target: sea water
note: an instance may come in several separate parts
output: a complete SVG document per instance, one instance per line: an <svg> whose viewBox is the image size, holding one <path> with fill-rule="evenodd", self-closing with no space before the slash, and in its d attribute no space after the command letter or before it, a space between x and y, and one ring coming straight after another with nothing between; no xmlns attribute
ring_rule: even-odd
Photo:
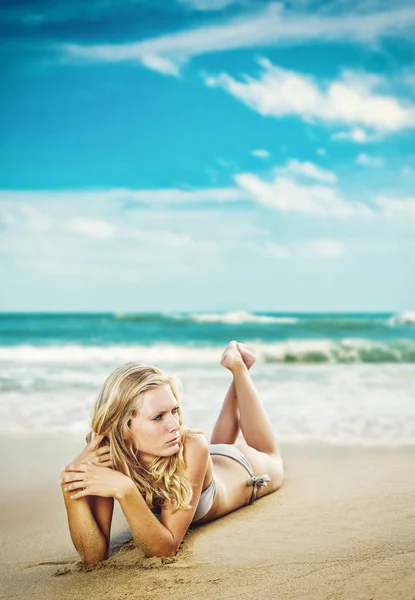
<svg viewBox="0 0 415 600"><path fill-rule="evenodd" d="M21 434L87 433L93 404L102 383L113 368L130 361L151 364L180 377L183 386L182 401L186 424L203 429L209 436L232 377L229 371L220 366L220 356L229 340L242 341L257 350L257 361L251 371L256 387L269 415L278 440L292 442L317 441L338 444L372 444L395 445L415 442L415 313L389 314L314 314L229 312L224 313L80 314L0 314L0 431Z"/></svg>

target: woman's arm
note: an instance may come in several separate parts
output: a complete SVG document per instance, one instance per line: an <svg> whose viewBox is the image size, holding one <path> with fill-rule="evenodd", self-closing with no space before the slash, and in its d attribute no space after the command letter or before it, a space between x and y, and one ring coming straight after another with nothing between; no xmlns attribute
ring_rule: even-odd
<svg viewBox="0 0 415 600"><path fill-rule="evenodd" d="M90 464L83 464L76 467L73 471L69 486L70 495L69 502L79 503L88 495L109 496L118 500L129 524L136 544L143 547L147 555L154 556L166 557L175 555L195 513L200 496L208 462L209 448L206 440L202 435L195 438L188 437L186 441L185 458L187 466L185 475L193 487L192 508L187 510L179 510L174 513L166 509L162 510L161 523L149 508L134 482L129 478L116 471L104 467L100 467Z"/></svg>
<svg viewBox="0 0 415 600"><path fill-rule="evenodd" d="M175 555L194 516L200 497L209 457L209 444L203 435L195 437L187 437L185 444L186 477L193 487L192 508L187 510L179 510L175 512L162 508L161 522L153 515L135 486L129 488L119 500L122 509L130 525L135 541L144 545L146 553L151 556L170 557Z"/></svg>
<svg viewBox="0 0 415 600"><path fill-rule="evenodd" d="M89 499L85 497L76 502L70 498L71 492L62 489L64 500L67 512L68 522L71 538L74 545L82 560L85 564L92 565L106 559L108 555L110 531L113 508L113 498L108 498L96 497Z"/></svg>
<svg viewBox="0 0 415 600"><path fill-rule="evenodd" d="M171 556L173 545L173 540L171 532L159 522L147 505L135 484L129 477L113 469L94 465L90 462L67 467L62 482L72 539L75 546L85 562L92 563L103 559L107 552L108 546L105 535L101 530L87 502L86 497L99 497L103 500L118 500L130 525L134 539L137 544L142 545L148 554L160 556Z"/></svg>
<svg viewBox="0 0 415 600"><path fill-rule="evenodd" d="M107 558L109 548L111 523L114 503L113 498L106 498L98 496L87 496L80 502L75 503L70 499L71 492L66 490L66 486L69 469L85 460L91 461L95 464L112 465L109 454L109 446L97 448L103 437L102 435L94 437L75 460L72 466L64 468L60 482L67 512L68 522L71 538L82 560L87 564L95 564Z"/></svg>

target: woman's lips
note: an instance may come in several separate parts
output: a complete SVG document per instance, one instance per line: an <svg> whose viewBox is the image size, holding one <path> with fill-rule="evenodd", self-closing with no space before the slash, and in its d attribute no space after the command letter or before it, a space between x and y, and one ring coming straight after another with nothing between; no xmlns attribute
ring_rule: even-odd
<svg viewBox="0 0 415 600"><path fill-rule="evenodd" d="M172 440L166 443L170 444L177 443L179 441L179 437L177 437Z"/></svg>

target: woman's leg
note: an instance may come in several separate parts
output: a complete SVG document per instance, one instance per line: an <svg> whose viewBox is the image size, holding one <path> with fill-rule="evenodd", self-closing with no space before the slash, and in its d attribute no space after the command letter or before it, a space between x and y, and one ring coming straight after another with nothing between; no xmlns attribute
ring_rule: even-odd
<svg viewBox="0 0 415 600"><path fill-rule="evenodd" d="M279 451L269 418L259 398L248 369L241 356L237 343L234 341L229 344L222 357L221 364L231 371L233 375L233 385L235 389L239 411L239 424L245 440L248 445L261 452L271 455L276 456L280 455Z"/></svg>
<svg viewBox="0 0 415 600"><path fill-rule="evenodd" d="M221 443L234 444L239 434L240 429L239 422L239 409L234 382L232 382L225 397L221 410L212 432L210 443L215 444Z"/></svg>
<svg viewBox="0 0 415 600"><path fill-rule="evenodd" d="M221 410L212 432L211 437L211 443L215 444L219 443L234 444L240 432L240 414L237 396L234 381L232 381L224 400ZM251 349L240 345L242 359L248 370L250 369L255 362L255 355Z"/></svg>

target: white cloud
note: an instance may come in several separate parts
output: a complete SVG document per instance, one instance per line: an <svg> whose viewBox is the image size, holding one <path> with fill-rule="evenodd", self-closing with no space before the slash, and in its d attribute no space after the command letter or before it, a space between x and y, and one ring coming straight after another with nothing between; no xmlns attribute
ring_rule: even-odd
<svg viewBox="0 0 415 600"><path fill-rule="evenodd" d="M331 137L335 140L349 140L358 143L364 143L369 141L369 137L366 131L362 128L356 127L349 131L345 131L333 134Z"/></svg>
<svg viewBox="0 0 415 600"><path fill-rule="evenodd" d="M163 74L177 75L181 64L198 55L241 48L261 47L282 44L305 44L311 41L326 42L346 41L367 44L387 36L411 37L411 29L415 22L415 7L399 7L388 10L374 10L362 13L354 6L333 16L325 13L323 7L319 14L316 9L312 14L302 11L284 10L282 3L272 2L256 13L250 12L221 24L201 27L129 44L96 45L65 44L60 47L67 58L114 62L121 61L136 61ZM208 1L199 0L199 4L207 5Z"/></svg>
<svg viewBox="0 0 415 600"><path fill-rule="evenodd" d="M277 175L273 181L266 181L251 173L243 173L235 176L236 184L247 194L261 204L285 213L296 212L315 217L326 218L346 218L356 214L370 214L370 210L362 205L356 203L352 204L343 200L335 189L326 185L305 184L290 178Z"/></svg>
<svg viewBox="0 0 415 600"><path fill-rule="evenodd" d="M381 167L384 163L383 159L380 157L375 156L371 156L365 153L361 153L357 156L356 160L356 163L362 166L375 167Z"/></svg>
<svg viewBox="0 0 415 600"><path fill-rule="evenodd" d="M379 196L374 202L379 206L386 217L391 219L396 218L411 219L415 220L415 197L406 197L396 198L384 196Z"/></svg>
<svg viewBox="0 0 415 600"><path fill-rule="evenodd" d="M51 228L51 220L39 210L29 204L30 200L30 191L27 197L27 202L23 202L18 204L10 201L3 201L0 205L0 229L10 229L14 227L19 227L28 231L39 232L43 232Z"/></svg>
<svg viewBox="0 0 415 600"><path fill-rule="evenodd" d="M371 74L363 75L344 71L340 78L323 87L313 77L286 70L274 65L267 59L259 59L263 70L258 79L246 75L241 82L224 73L216 77L205 77L205 83L209 86L219 86L260 114L266 116L281 117L289 115L297 115L305 121L318 121L331 124L340 123L362 125L373 130L384 133L390 133L415 126L415 106L408 103L404 104L394 97L375 93L373 88L380 83L380 78Z"/></svg>
<svg viewBox="0 0 415 600"><path fill-rule="evenodd" d="M310 162L303 162L293 159L284 167L275 169L277 173L291 173L315 180L328 183L335 183L337 179L335 174L320 167Z"/></svg>
<svg viewBox="0 0 415 600"><path fill-rule="evenodd" d="M312 163L291 160L284 166L274 169L274 177L271 181L263 179L252 173L239 173L234 175L235 187L221 188L207 188L184 190L173 188L146 190L116 189L89 191L78 190L51 192L0 191L0 201L6 201L10 205L17 203L35 203L46 206L72 207L72 214L66 216L62 213L61 218L70 223L71 228L93 237L127 237L131 235L143 238L143 232L126 228L125 224L120 228L111 216L115 209L126 202L148 205L149 209L158 208L150 213L156 218L161 208L165 210L178 204L193 206L199 203L233 203L244 200L249 200L275 209L282 212L295 212L322 218L345 218L356 214L363 215L371 214L371 210L362 204L345 201L333 186L336 180L335 174L325 170ZM90 214L79 218L73 216L73 209L79 211L79 207L89 207ZM105 207L107 218L96 219L96 206ZM192 241L187 239L176 239L171 244L184 245ZM314 180L325 184L315 184Z"/></svg>
<svg viewBox="0 0 415 600"><path fill-rule="evenodd" d="M49 200L70 201L75 199L81 204L88 204L92 202L98 202L135 201L139 203L151 203L151 205L184 203L195 204L199 202L231 202L240 200L244 198L242 192L236 188L202 188L185 190L176 188L145 189L137 190L126 188L113 188L102 190L87 190L31 191L13 191L0 190L0 201L20 202L25 201L32 202Z"/></svg>
<svg viewBox="0 0 415 600"><path fill-rule="evenodd" d="M94 220L74 218L68 223L72 229L90 237L103 239L108 238L113 236L114 232L114 228L110 223L100 220Z"/></svg>
<svg viewBox="0 0 415 600"><path fill-rule="evenodd" d="M141 63L146 67L150 69L158 72L165 75L179 76L180 72L177 64L170 60L161 56L154 54L147 53L143 55L140 59ZM118 62L118 60L114 58L111 62Z"/></svg>
<svg viewBox="0 0 415 600"><path fill-rule="evenodd" d="M244 198L243 194L236 188L205 188L185 190L170 188L165 189L143 190L132 191L130 198L140 202L169 203L180 203L215 202L219 203L226 202L231 202L240 200Z"/></svg>
<svg viewBox="0 0 415 600"><path fill-rule="evenodd" d="M319 156L325 156L327 153L325 149L323 148L318 148L317 151L316 151Z"/></svg>
<svg viewBox="0 0 415 600"><path fill-rule="evenodd" d="M259 158L269 158L270 154L267 150L263 149L256 149L251 152L252 156Z"/></svg>
<svg viewBox="0 0 415 600"><path fill-rule="evenodd" d="M190 236L183 234L178 234L165 230L156 230L158 229L145 230L138 227L126 227L124 226L120 235L123 239L127 239L139 241L149 244L157 244L157 246L163 246L179 248L191 245L194 243Z"/></svg>
<svg viewBox="0 0 415 600"><path fill-rule="evenodd" d="M344 244L334 239L321 239L317 240L312 240L311 242L307 242L305 250L307 255L310 252L315 255L322 258L331 259L335 259L340 257L344 255L345 251Z"/></svg>
<svg viewBox="0 0 415 600"><path fill-rule="evenodd" d="M343 243L335 239L326 238L301 241L294 241L284 245L278 244L273 241L269 241L259 244L248 244L253 247L257 253L268 258L279 260L311 258L335 259L339 258L345 254L345 247Z"/></svg>

